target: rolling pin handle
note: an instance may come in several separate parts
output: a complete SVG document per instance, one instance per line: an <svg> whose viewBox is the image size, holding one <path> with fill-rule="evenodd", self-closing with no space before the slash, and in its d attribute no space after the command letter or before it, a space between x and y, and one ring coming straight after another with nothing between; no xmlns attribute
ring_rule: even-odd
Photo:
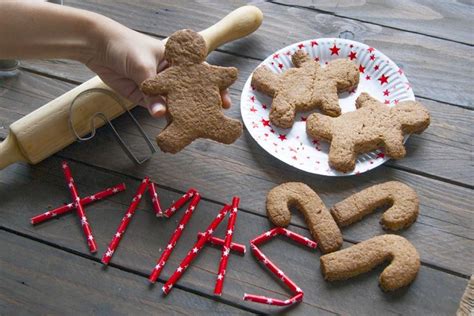
<svg viewBox="0 0 474 316"><path fill-rule="evenodd" d="M4 141L0 143L0 171L11 164L22 161L28 161L21 152L18 146L15 136L11 132Z"/></svg>

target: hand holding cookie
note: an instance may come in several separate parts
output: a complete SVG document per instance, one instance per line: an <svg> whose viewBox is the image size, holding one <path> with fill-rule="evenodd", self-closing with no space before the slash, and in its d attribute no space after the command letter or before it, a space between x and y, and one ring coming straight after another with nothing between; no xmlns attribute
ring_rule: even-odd
<svg viewBox="0 0 474 316"><path fill-rule="evenodd" d="M153 78L145 80L141 85L141 89L147 96L162 95L166 96L168 106L169 124L157 137L158 146L165 152L177 153L197 138L205 138L228 144L232 143L242 134L242 125L240 121L225 116L222 111L222 102L220 92L228 88L237 78L238 72L236 68L214 66L204 63L206 52L206 45L202 36L192 30L182 30L173 34L166 43L165 58L171 66Z"/></svg>

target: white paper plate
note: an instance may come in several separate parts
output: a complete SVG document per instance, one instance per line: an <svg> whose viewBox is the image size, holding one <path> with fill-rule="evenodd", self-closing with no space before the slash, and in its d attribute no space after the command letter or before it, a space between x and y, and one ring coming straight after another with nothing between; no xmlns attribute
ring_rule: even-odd
<svg viewBox="0 0 474 316"><path fill-rule="evenodd" d="M341 176L359 174L375 168L388 160L382 148L372 152L359 155L354 171L346 173L339 172L331 168L328 164L328 155L329 145L326 141L312 140L306 133L305 118L313 112L298 112L292 129L283 129L272 126L268 119L272 100L273 99L251 88L251 75L246 82L241 95L241 112L244 123L248 131L261 147L276 158L296 168L315 174L330 176ZM264 60L259 66L266 65L276 73L281 73L292 66L291 55L296 51L301 49L320 62L323 67L327 62L339 58L353 58L360 70L360 81L356 90L349 93L339 94L339 104L343 113L355 110L355 100L362 92L366 92L388 106L392 106L401 101L414 100L414 95L409 83L402 70L392 61L378 50L361 43L349 40L336 38L322 38L293 44L276 52Z"/></svg>

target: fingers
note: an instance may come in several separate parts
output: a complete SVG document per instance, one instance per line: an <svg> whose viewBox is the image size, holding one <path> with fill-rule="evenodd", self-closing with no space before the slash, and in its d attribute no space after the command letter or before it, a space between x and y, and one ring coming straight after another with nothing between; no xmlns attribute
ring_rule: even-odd
<svg viewBox="0 0 474 316"><path fill-rule="evenodd" d="M158 96L150 97L146 96L145 99L147 106L150 115L156 118L163 116L166 112L166 101L162 96Z"/></svg>
<svg viewBox="0 0 474 316"><path fill-rule="evenodd" d="M222 91L220 91L220 92L222 100L222 104L223 108L227 109L230 108L230 107L232 103L230 96L229 91L230 90L226 89Z"/></svg>

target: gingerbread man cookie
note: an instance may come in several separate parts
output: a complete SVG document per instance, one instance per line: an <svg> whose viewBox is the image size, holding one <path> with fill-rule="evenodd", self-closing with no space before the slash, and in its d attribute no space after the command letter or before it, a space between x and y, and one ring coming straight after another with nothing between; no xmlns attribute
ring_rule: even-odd
<svg viewBox="0 0 474 316"><path fill-rule="evenodd" d="M305 184L297 182L289 182L279 185L268 192L266 203L267 213L270 219L276 226L285 227L290 224L291 217L290 208L294 207L303 213L307 224L313 238L317 241L320 248L323 253L327 253L338 250L342 245L343 240L341 232L339 228L326 207L315 191Z"/></svg>
<svg viewBox="0 0 474 316"><path fill-rule="evenodd" d="M329 154L329 164L338 171L347 172L354 169L357 155L374 150L381 146L385 147L386 154L392 158L399 159L404 157L406 152L403 142L405 133L420 133L427 128L430 123L430 115L426 108L416 101L404 101L392 107L383 104L366 93L362 93L356 100L356 106L357 110L343 114L339 117L334 118L316 113L311 114L307 120L307 132L310 137L326 140L331 143Z"/></svg>
<svg viewBox="0 0 474 316"><path fill-rule="evenodd" d="M147 95L162 95L166 97L167 102L169 123L157 137L157 143L163 152L177 153L197 138L205 138L228 144L232 143L242 134L242 125L240 121L226 117L223 113L220 92L230 86L237 79L238 71L235 67L219 67L204 63L207 52L206 44L201 35L191 30L182 30L174 33L168 40L165 47L165 58L171 66L150 79L145 80L141 85L142 92Z"/></svg>
<svg viewBox="0 0 474 316"><path fill-rule="evenodd" d="M318 108L324 113L331 116L339 116L341 112L338 101L338 93L351 90L358 85L359 79L359 72L355 64L347 59L339 59L329 62L323 69L318 62L313 60L304 52L300 50L292 54L292 61L295 67L289 69L280 75L272 72L268 67L262 66L256 69L252 77L252 84L255 89L268 95L273 98L270 114L270 121L276 126L283 128L289 128L293 125L296 113L299 111L307 111Z"/></svg>
<svg viewBox="0 0 474 316"><path fill-rule="evenodd" d="M386 261L391 261L389 265L384 269L380 276L379 281L381 288L386 291L392 291L407 285L411 283L415 278L420 268L420 258L416 249L409 241L402 237L397 235L386 234L386 235L377 236L345 249L339 251L324 255L320 257L321 269L325 279L329 281L348 279L371 270L378 265Z"/></svg>

